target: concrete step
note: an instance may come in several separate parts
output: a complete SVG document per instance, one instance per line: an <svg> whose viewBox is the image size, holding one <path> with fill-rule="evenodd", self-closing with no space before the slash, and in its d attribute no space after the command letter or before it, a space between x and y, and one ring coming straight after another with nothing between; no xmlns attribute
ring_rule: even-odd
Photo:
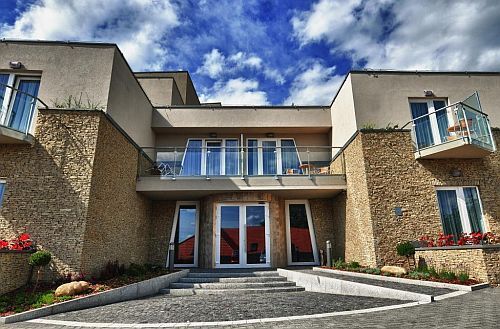
<svg viewBox="0 0 500 329"><path fill-rule="evenodd" d="M165 294L169 294L172 296L179 296L202 295L217 295L240 294L257 294L266 293L287 292L291 292L306 291L303 287L292 286L290 287L280 287L258 288L234 289L197 289L193 288L187 289L162 289L161 293Z"/></svg>
<svg viewBox="0 0 500 329"><path fill-rule="evenodd" d="M232 277L225 278L203 277L186 277L179 280L180 283L218 283L216 282L225 283L242 283L265 282L282 282L288 280L284 277L278 276L272 277L237 277L236 278Z"/></svg>
<svg viewBox="0 0 500 329"><path fill-rule="evenodd" d="M171 283L170 286L171 291L174 289L187 289L191 288L196 289L236 289L259 288L282 287L286 287L295 286L295 282L283 281L279 281L275 282L262 282L240 283L185 283Z"/></svg>
<svg viewBox="0 0 500 329"><path fill-rule="evenodd" d="M278 277L279 275L277 271L256 271L254 272L190 272L188 275L189 278L221 278L252 277Z"/></svg>

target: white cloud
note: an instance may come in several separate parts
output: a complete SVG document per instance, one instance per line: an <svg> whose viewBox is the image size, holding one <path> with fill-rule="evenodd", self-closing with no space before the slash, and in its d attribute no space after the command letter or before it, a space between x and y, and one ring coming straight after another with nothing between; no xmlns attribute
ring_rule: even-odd
<svg viewBox="0 0 500 329"><path fill-rule="evenodd" d="M335 93L343 80L343 76L335 75L335 66L329 67L324 66L318 62L314 62L311 66L296 77L292 83L289 97L284 101L284 105L291 105L292 103L296 105L329 105L332 100Z"/></svg>
<svg viewBox="0 0 500 329"><path fill-rule="evenodd" d="M204 74L208 76L213 79L215 79L225 70L226 62L225 56L217 49L212 49L212 51L203 55L204 61L201 67L199 67L196 73Z"/></svg>
<svg viewBox="0 0 500 329"><path fill-rule="evenodd" d="M264 75L267 79L272 80L278 84L278 85L282 85L285 83L285 79L284 77L278 70L269 68L265 68L263 72Z"/></svg>
<svg viewBox="0 0 500 329"><path fill-rule="evenodd" d="M222 101L223 105L264 105L269 104L266 93L262 91L258 90L259 84L257 80L246 79L242 78L238 78L234 79L231 79L226 82L218 82L212 87L210 91L200 94L200 102L218 102Z"/></svg>
<svg viewBox="0 0 500 329"><path fill-rule="evenodd" d="M458 70L500 70L500 39L497 34L500 29L500 2L496 0L472 1L465 0L455 1L445 1L425 0L419 1L403 0L399 1L379 0L370 1L354 0L320 0L307 11L296 14L291 21L296 36L302 45L323 41L330 45L331 51L349 55L356 62L362 60L366 67L377 68L411 69Z"/></svg>
<svg viewBox="0 0 500 329"><path fill-rule="evenodd" d="M27 8L16 20L13 25L4 24L0 26L0 37L5 38L18 38L27 39L101 41L117 43L134 70L151 69L161 69L166 60L167 51L161 46L161 42L166 36L170 30L179 24L176 9L169 1L137 0L39 0Z"/></svg>

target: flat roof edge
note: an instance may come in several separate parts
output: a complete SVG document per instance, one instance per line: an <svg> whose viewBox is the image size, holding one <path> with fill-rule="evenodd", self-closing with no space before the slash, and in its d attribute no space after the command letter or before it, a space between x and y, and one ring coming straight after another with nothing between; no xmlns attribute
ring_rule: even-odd
<svg viewBox="0 0 500 329"><path fill-rule="evenodd" d="M349 73L360 74L371 74L375 73L382 74L432 74L436 75L443 74L468 75L500 75L500 71L459 71L437 70L406 70L374 69L364 69L362 70L350 70Z"/></svg>
<svg viewBox="0 0 500 329"><path fill-rule="evenodd" d="M103 42L93 41L73 41L67 40L69 41L53 40L40 40L20 39L16 39L2 38L0 41L2 43L13 43L36 44L52 44L63 45L84 46L107 47L118 47L116 43Z"/></svg>
<svg viewBox="0 0 500 329"><path fill-rule="evenodd" d="M321 109L323 110L330 109L330 107L325 105L314 106L314 105L295 106L291 106L275 105L277 106L269 105L233 105L235 106L227 105L217 106L199 105L195 106L189 105L176 105L174 106L163 106L153 107L156 109L191 109L196 110L200 109L202 110L225 109L288 109L292 110L309 109Z"/></svg>

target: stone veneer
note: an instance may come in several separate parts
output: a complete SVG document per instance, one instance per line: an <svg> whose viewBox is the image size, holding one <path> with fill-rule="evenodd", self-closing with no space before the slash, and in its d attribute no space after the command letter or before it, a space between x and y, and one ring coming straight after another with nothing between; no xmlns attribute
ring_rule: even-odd
<svg viewBox="0 0 500 329"><path fill-rule="evenodd" d="M71 272L76 273L96 274L105 263L116 259L124 263L134 262L143 263L147 261L147 244L149 225L147 200L135 192L135 182L138 157L138 152L112 124L101 111L53 109L39 111L37 120L34 145L0 145L0 177L6 180L4 204L0 211L0 236L10 239L26 229L40 248L50 251L53 255L52 270L53 275Z"/></svg>
<svg viewBox="0 0 500 329"><path fill-rule="evenodd" d="M423 259L428 266L440 270L445 270L452 271L456 273L467 273L470 277L483 282L488 282L492 284L500 284L500 245L487 245L483 246L458 246L444 247L422 248L416 248L415 260Z"/></svg>
<svg viewBox="0 0 500 329"><path fill-rule="evenodd" d="M26 284L29 278L30 270L30 266L28 263L28 259L32 252L22 251L6 251L2 250L0 253L0 296L6 293L21 287Z"/></svg>
<svg viewBox="0 0 500 329"><path fill-rule="evenodd" d="M340 249L336 252L344 256L346 260L355 260L367 265L404 264L404 258L397 256L395 249L396 243L407 240L416 240L423 235L437 235L442 229L435 190L435 186L478 186L482 203L486 225L496 236L500 234L500 173L500 153L496 152L482 159L463 159L415 160L412 147L410 132L406 131L361 131L344 150L346 167L347 193L339 195L334 202L335 226L342 229L336 231L335 247ZM464 177L452 177L450 173L455 167L462 171ZM500 130L493 130L497 145L500 145ZM400 217L396 217L394 207L401 207L404 214Z"/></svg>

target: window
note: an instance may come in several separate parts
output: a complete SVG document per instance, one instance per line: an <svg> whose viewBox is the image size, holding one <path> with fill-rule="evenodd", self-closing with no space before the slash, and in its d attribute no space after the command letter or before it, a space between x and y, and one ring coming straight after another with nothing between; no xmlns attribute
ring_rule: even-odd
<svg viewBox="0 0 500 329"><path fill-rule="evenodd" d="M485 232L485 229L482 212L482 207L479 194L477 187L438 187L436 191L444 235L453 234L456 238L462 233L481 232Z"/></svg>
<svg viewBox="0 0 500 329"><path fill-rule="evenodd" d="M286 201L285 204L287 235L288 261L289 265L313 265L318 264L319 259L318 258L315 236L309 204L307 200L296 200L294 201Z"/></svg>
<svg viewBox="0 0 500 329"><path fill-rule="evenodd" d="M209 176L230 175L239 175L239 144L237 139L189 139L187 143L186 151L182 160L180 176L196 176L205 175Z"/></svg>
<svg viewBox="0 0 500 329"><path fill-rule="evenodd" d="M7 74L0 74L0 103L1 107L0 112L0 124L23 132L29 132L33 118L36 105L36 97L37 97L41 78L21 75ZM8 88L5 85L15 88L14 89Z"/></svg>
<svg viewBox="0 0 500 329"><path fill-rule="evenodd" d="M301 164L294 139L287 138L289 139L248 139L247 142L248 148L247 165L248 175L278 175L294 173L300 173L300 166Z"/></svg>
<svg viewBox="0 0 500 329"><path fill-rule="evenodd" d="M447 141L448 131L448 118L446 110L438 110L446 107L446 100L442 99L433 99L411 100L410 98L410 106L412 118L414 119L416 140L419 149L443 143Z"/></svg>
<svg viewBox="0 0 500 329"><path fill-rule="evenodd" d="M177 203L170 241L175 243L174 262L175 265L181 267L196 267L197 265L198 236L199 206L198 202L181 202L183 201Z"/></svg>
<svg viewBox="0 0 500 329"><path fill-rule="evenodd" d="M5 189L6 182L4 180L0 180L0 208L1 208L3 204L3 200Z"/></svg>

